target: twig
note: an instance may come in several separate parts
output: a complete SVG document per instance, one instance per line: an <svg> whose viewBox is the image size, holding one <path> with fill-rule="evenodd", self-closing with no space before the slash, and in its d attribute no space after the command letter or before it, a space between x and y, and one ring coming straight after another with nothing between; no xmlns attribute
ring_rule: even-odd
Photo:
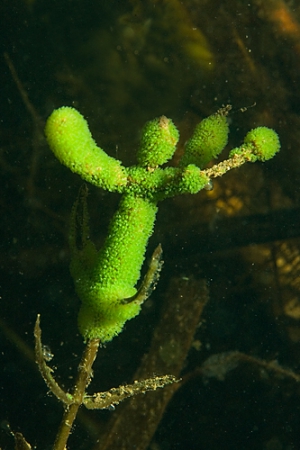
<svg viewBox="0 0 300 450"><path fill-rule="evenodd" d="M200 172L206 175L210 178L215 178L223 176L225 173L235 168L237 168L246 163L251 161L251 156L249 156L249 152L245 152L244 154L236 154L231 157L231 158L224 160L210 168L206 169Z"/></svg>
<svg viewBox="0 0 300 450"><path fill-rule="evenodd" d="M41 374L51 392L61 401L66 405L70 405L73 401L73 398L71 394L67 393L62 389L60 387L52 375L53 370L47 365L44 357L42 341L41 340L40 315L38 314L34 329L35 345L35 349L36 361L38 365Z"/></svg>
<svg viewBox="0 0 300 450"><path fill-rule="evenodd" d="M77 414L79 408L83 402L83 400L86 388L90 382L92 370L92 366L96 358L100 342L100 339L92 339L88 341L79 366L79 372L73 395L73 403L66 409L54 444L53 450L65 450L68 438L71 432L72 426Z"/></svg>
<svg viewBox="0 0 300 450"><path fill-rule="evenodd" d="M83 402L87 409L105 409L113 405L118 405L122 401L127 398L134 396L138 394L143 394L149 391L155 391L156 389L165 387L166 385L175 383L180 382L172 375L159 376L140 381L136 381L130 385L119 386L118 388L113 388L108 391L104 392L100 392L91 396L85 396Z"/></svg>
<svg viewBox="0 0 300 450"><path fill-rule="evenodd" d="M66 409L56 438L53 450L65 450L67 441L71 431L73 423L77 415L78 410L83 402L86 388L90 382L92 370L92 366L96 358L100 342L100 339L93 339L88 341L79 366L78 369L79 372L77 381L72 395L63 391L57 383L52 375L52 369L47 366L43 352L43 348L41 339L40 316L38 314L34 330L36 360L40 371L47 385L53 394L66 405Z"/></svg>

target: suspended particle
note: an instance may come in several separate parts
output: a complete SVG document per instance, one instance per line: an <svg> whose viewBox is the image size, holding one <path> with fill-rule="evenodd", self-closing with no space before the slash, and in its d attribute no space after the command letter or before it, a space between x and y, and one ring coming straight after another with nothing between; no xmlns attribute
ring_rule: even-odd
<svg viewBox="0 0 300 450"><path fill-rule="evenodd" d="M205 190L209 190L207 191L213 190L213 184L212 180L209 180L209 181L204 187Z"/></svg>
<svg viewBox="0 0 300 450"><path fill-rule="evenodd" d="M52 360L54 356L54 355L51 351L50 347L47 345L43 345L42 347L42 351L44 360L48 362Z"/></svg>

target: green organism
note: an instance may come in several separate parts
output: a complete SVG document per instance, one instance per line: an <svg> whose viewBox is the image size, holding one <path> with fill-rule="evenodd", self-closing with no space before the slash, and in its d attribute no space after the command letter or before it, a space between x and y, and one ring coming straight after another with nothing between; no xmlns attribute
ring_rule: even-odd
<svg viewBox="0 0 300 450"><path fill-rule="evenodd" d="M228 132L229 130L226 117L222 109L220 112L210 116L201 121L195 128L194 133L185 146L185 152L180 162L182 166L186 163L193 163L202 169L206 164L219 155L226 145L228 140Z"/></svg>
<svg viewBox="0 0 300 450"><path fill-rule="evenodd" d="M126 321L138 315L143 302L151 290L161 266L160 260L161 250L157 249L152 258L152 264L140 289L136 288L144 258L148 240L153 230L158 203L166 198L181 194L193 194L210 185L210 179L222 175L227 171L248 161L253 162L257 160L264 161L273 157L280 147L278 136L273 130L263 127L257 128L249 132L241 146L231 151L228 159L208 169L203 168L212 159L218 156L227 143L228 132L227 115L229 108L224 108L201 122L188 142L178 167L162 167L174 154L179 137L178 131L171 120L163 116L147 123L143 130L140 146L137 152L137 165L125 168L120 161L107 155L93 140L86 121L80 113L71 107L62 107L52 113L47 122L45 132L50 148L61 162L87 182L112 192L118 192L122 195L119 207L111 221L107 237L102 248L98 251L89 238L88 214L83 189L73 208L70 237L71 257L71 271L77 293L81 300L81 307L78 320L80 331L85 340L98 339L104 344L120 333Z"/></svg>

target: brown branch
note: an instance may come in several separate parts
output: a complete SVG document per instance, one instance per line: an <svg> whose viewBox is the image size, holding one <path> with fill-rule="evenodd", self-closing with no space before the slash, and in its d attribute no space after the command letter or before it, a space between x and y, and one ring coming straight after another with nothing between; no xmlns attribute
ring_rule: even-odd
<svg viewBox="0 0 300 450"><path fill-rule="evenodd" d="M65 392L57 383L52 375L53 370L47 365L44 356L43 347L41 339L40 315L38 314L34 329L35 345L35 350L36 362L38 366L40 372L43 378L51 392L61 401L66 405L70 405L72 403L73 399L71 394Z"/></svg>
<svg viewBox="0 0 300 450"><path fill-rule="evenodd" d="M237 168L241 166L247 162L252 162L251 155L247 150L243 153L239 154L235 154L231 157L217 164L210 168L201 171L202 174L204 174L210 178L215 178L223 176L225 173L233 169Z"/></svg>
<svg viewBox="0 0 300 450"><path fill-rule="evenodd" d="M71 432L72 426L77 415L78 409L82 405L85 392L91 378L92 366L96 358L100 342L100 339L92 339L88 341L79 366L79 372L78 377L73 394L73 401L71 405L66 408L54 445L53 450L65 450L68 438Z"/></svg>
<svg viewBox="0 0 300 450"><path fill-rule="evenodd" d="M83 402L87 409L106 409L111 406L118 405L122 401L127 398L132 397L139 394L144 394L149 391L154 391L167 385L179 382L174 376L170 375L164 375L166 376L148 378L148 379L140 381L136 381L130 385L122 385L117 388L113 388L108 391L104 392L100 392L95 394L91 396L85 396Z"/></svg>

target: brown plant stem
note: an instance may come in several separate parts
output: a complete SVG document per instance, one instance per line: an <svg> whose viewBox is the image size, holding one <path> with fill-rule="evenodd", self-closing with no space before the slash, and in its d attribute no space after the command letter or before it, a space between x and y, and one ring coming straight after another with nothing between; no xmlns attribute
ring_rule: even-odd
<svg viewBox="0 0 300 450"><path fill-rule="evenodd" d="M92 366L96 358L100 342L100 339L92 339L88 341L80 363L78 368L79 374L73 392L73 401L71 405L67 406L52 450L65 450L66 448L67 441L71 432L72 426L77 414L79 408L82 404L84 395L91 378Z"/></svg>
<svg viewBox="0 0 300 450"><path fill-rule="evenodd" d="M244 153L236 154L235 154L231 157L230 158L220 162L221 163L216 164L212 167L201 171L201 173L205 174L206 175L210 178L214 178L221 177L226 173L231 170L239 167L248 162L254 161L251 159L251 155L249 151L245 150Z"/></svg>
<svg viewBox="0 0 300 450"><path fill-rule="evenodd" d="M40 326L40 315L38 314L35 325L34 329L35 345L35 354L36 362L38 366L40 372L45 382L52 393L61 401L66 405L72 404L73 400L72 395L64 391L58 384L54 378L52 374L53 371L46 363L43 350L42 340L41 338L42 334Z"/></svg>

